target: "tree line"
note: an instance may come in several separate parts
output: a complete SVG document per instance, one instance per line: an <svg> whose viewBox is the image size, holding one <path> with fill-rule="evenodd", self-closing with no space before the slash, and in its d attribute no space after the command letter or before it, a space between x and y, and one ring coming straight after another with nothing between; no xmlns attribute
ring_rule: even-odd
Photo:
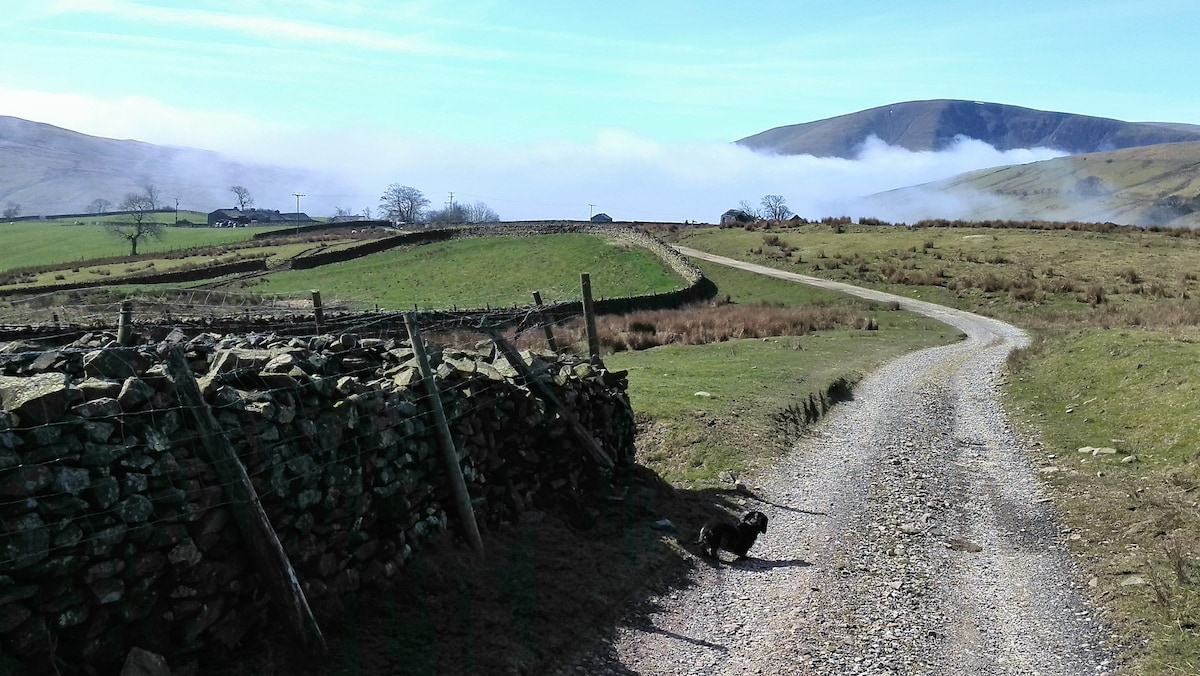
<svg viewBox="0 0 1200 676"><path fill-rule="evenodd" d="M420 189L410 186L393 183L388 185L381 197L379 207L382 218L398 223L411 224L443 225L467 223L483 223L500 221L500 216L484 202L479 201L469 204L456 203L451 199L442 209L429 209L431 202Z"/></svg>

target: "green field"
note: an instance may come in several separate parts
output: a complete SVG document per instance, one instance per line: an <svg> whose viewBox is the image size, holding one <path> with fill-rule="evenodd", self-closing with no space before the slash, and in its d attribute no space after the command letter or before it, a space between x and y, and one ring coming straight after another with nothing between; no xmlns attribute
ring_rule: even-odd
<svg viewBox="0 0 1200 676"><path fill-rule="evenodd" d="M66 225L37 221L23 221L12 223L0 223L0 273L16 269L80 262L96 259L129 255L129 244L124 240L107 233L102 225ZM161 240L145 239L139 244L139 253L144 255L247 241L262 229L254 228L223 229L202 227L167 227ZM154 214L160 217L166 214Z"/></svg>
<svg viewBox="0 0 1200 676"><path fill-rule="evenodd" d="M647 250L601 237L588 235L545 235L536 237L510 237L463 239L386 251L336 265L312 269L280 272L260 279L245 290L267 294L303 294L312 289L320 289L323 299L366 308L377 304L382 309L431 308L469 308L525 306L532 303L531 293L539 290L545 303L580 299L580 273L589 273L594 299L670 291L685 285L663 262Z"/></svg>

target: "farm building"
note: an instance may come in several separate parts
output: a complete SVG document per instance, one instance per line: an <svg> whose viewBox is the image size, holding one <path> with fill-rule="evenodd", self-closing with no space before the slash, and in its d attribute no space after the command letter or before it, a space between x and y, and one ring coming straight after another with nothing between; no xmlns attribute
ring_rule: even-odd
<svg viewBox="0 0 1200 676"><path fill-rule="evenodd" d="M730 209L722 214L720 220L720 225L734 225L753 222L757 219L745 211L740 209Z"/></svg>
<svg viewBox="0 0 1200 676"><path fill-rule="evenodd" d="M605 213L598 213L591 217L590 222L595 223L612 223L613 219Z"/></svg>
<svg viewBox="0 0 1200 676"><path fill-rule="evenodd" d="M312 219L302 212L282 213L277 210L255 209L218 209L208 214L207 220L210 227L232 227L273 224L277 225L288 224L298 225L314 223Z"/></svg>

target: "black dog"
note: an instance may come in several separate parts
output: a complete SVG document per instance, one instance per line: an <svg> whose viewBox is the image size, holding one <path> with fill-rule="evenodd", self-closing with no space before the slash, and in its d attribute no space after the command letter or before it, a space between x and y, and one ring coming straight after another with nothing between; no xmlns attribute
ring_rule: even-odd
<svg viewBox="0 0 1200 676"><path fill-rule="evenodd" d="M759 533L766 533L768 520L765 514L758 511L750 511L744 515L739 523L735 524L722 519L712 519L701 528L697 541L701 546L701 553L708 557L719 558L719 550L725 550L737 555L738 559L746 557L747 552L754 543Z"/></svg>

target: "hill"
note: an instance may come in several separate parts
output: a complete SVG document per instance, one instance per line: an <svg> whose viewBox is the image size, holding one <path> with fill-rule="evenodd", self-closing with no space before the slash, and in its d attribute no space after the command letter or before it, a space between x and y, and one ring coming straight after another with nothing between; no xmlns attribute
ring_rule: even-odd
<svg viewBox="0 0 1200 676"><path fill-rule="evenodd" d="M1097 153L1086 153L1026 164L968 172L942 181L871 195L862 206L868 214L895 221L912 222L923 218L1085 221L1095 221L1147 226L1200 227L1200 141L1164 144Z"/></svg>
<svg viewBox="0 0 1200 676"><path fill-rule="evenodd" d="M738 144L759 152L787 155L829 156L853 159L864 141L873 135L887 143L916 151L940 150L952 143L960 135L986 142L999 150L1041 147L1053 148L1075 154L1119 149L1165 143L1200 141L1200 125L1126 122L1112 119L1057 112L1049 112L1009 105L959 100L927 100L893 104L817 121L779 127L738 140Z"/></svg>
<svg viewBox="0 0 1200 676"><path fill-rule="evenodd" d="M141 192L143 185L152 184L159 188L164 205L174 207L176 197L181 207L204 211L232 205L233 197L228 188L232 185L243 185L262 202L275 195L287 196L312 177L309 172L242 163L211 151L158 145L132 140L120 140L91 136L46 124L0 115L0 206L10 202L20 206L20 215L84 213L95 199L108 200L114 209L128 192ZM285 201L272 208L288 207Z"/></svg>

